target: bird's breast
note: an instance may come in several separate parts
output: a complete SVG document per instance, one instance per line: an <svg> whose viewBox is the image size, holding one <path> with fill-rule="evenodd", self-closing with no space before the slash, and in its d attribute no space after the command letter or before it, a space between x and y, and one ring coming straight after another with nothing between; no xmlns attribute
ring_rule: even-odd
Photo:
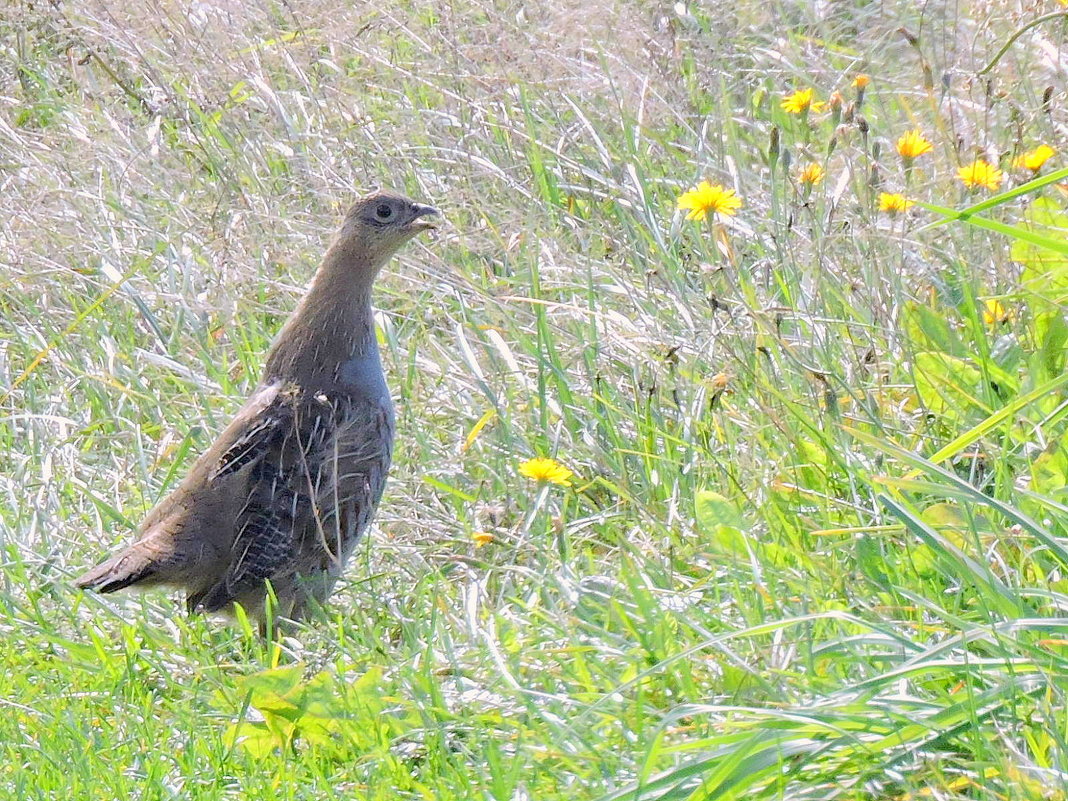
<svg viewBox="0 0 1068 801"><path fill-rule="evenodd" d="M373 349L371 352L354 356L340 363L337 374L337 381L348 393L371 401L388 402L390 397L378 352Z"/></svg>

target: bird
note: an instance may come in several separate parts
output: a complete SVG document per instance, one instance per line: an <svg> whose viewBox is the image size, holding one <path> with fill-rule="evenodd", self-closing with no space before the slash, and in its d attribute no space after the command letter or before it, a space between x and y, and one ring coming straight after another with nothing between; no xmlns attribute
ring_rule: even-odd
<svg viewBox="0 0 1068 801"><path fill-rule="evenodd" d="M393 405L381 363L373 315L372 286L381 269L407 240L435 226L438 210L387 190L377 190L353 202L301 301L278 334L267 355L261 381L214 443L195 461L184 480L145 516L134 543L76 578L75 586L105 594L131 587L169 586L185 591L188 612L235 614L235 603L263 625L269 592L277 599L276 614L297 621L315 604L325 602L380 502L392 456L395 422Z"/></svg>

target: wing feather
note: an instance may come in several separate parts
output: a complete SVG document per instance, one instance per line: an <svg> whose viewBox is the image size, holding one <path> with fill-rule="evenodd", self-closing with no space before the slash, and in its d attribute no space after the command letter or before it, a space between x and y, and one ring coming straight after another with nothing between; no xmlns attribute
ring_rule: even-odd
<svg viewBox="0 0 1068 801"><path fill-rule="evenodd" d="M283 439L292 427L294 412L294 399L292 391L283 391L275 393L270 402L251 418L216 463L210 475L210 481L214 482L222 478L238 472L245 467L261 460Z"/></svg>
<svg viewBox="0 0 1068 801"><path fill-rule="evenodd" d="M232 560L222 579L196 600L196 609L209 612L218 611L270 579L286 572L295 561L300 544L298 538L325 484L335 474L326 463L333 453L337 432L345 427L352 405L346 397L331 399L318 392L310 397L282 397L269 405L256 423L227 450L216 469L216 477L230 475L251 464L246 487L246 500L236 522L236 532L231 551Z"/></svg>

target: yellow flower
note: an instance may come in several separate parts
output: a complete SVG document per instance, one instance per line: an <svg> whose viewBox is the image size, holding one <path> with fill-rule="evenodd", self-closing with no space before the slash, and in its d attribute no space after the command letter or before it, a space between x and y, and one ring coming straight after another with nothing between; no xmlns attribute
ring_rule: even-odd
<svg viewBox="0 0 1068 801"><path fill-rule="evenodd" d="M814 89L810 89L798 90L784 97L781 103L782 109L791 114L801 114L812 108L813 111L819 111L822 104L814 100Z"/></svg>
<svg viewBox="0 0 1068 801"><path fill-rule="evenodd" d="M898 193L891 193L881 192L879 196L879 210L893 215L904 212L913 206L915 202Z"/></svg>
<svg viewBox="0 0 1068 801"><path fill-rule="evenodd" d="M490 533L482 531L477 531L471 534L471 538L477 548L480 548L488 544L492 543L495 539L494 535Z"/></svg>
<svg viewBox="0 0 1068 801"><path fill-rule="evenodd" d="M864 89L869 85L871 80L869 76L862 73L855 76L854 80L852 82L852 86L857 89Z"/></svg>
<svg viewBox="0 0 1068 801"><path fill-rule="evenodd" d="M801 183L814 186L820 183L823 179L825 175L825 169L819 164L814 162L808 164L798 172L798 179Z"/></svg>
<svg viewBox="0 0 1068 801"><path fill-rule="evenodd" d="M960 168L957 171L958 178L969 188L982 187L995 192L1003 181L1004 175L1001 170L982 159L978 159L970 164Z"/></svg>
<svg viewBox="0 0 1068 801"><path fill-rule="evenodd" d="M1032 150L1022 154L1015 159L1013 163L1013 167L1031 170L1033 172L1037 172L1055 153L1054 149L1048 145L1042 144Z"/></svg>
<svg viewBox="0 0 1068 801"><path fill-rule="evenodd" d="M909 161L934 149L930 141L926 139L921 131L917 130L908 131L899 138L896 147L897 151L902 158Z"/></svg>
<svg viewBox="0 0 1068 801"><path fill-rule="evenodd" d="M987 299L984 303L982 314L983 322L988 326L992 326L998 323L1006 323L1011 320L1012 314L1003 305L998 299Z"/></svg>
<svg viewBox="0 0 1068 801"><path fill-rule="evenodd" d="M686 220L704 220L709 213L734 216L743 203L742 199L731 189L727 189L721 185L714 185L707 181L702 181L695 189L685 192L677 200L677 209L689 209Z"/></svg>
<svg viewBox="0 0 1068 801"><path fill-rule="evenodd" d="M518 470L521 475L535 481L552 483L562 486L571 486L570 478L574 475L572 471L563 466L553 459L544 457L536 457L520 464Z"/></svg>

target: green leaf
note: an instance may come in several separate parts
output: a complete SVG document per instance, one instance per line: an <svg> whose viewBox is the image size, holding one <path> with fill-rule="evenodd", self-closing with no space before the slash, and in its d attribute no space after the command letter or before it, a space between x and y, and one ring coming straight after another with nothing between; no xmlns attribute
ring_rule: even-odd
<svg viewBox="0 0 1068 801"><path fill-rule="evenodd" d="M286 697L300 684L304 669L302 663L289 666L281 667L259 672L244 679L242 685L245 692L250 695L250 705L263 712L270 712L289 716L300 711L299 704Z"/></svg>
<svg viewBox="0 0 1068 801"><path fill-rule="evenodd" d="M918 346L920 350L933 350L964 357L966 350L958 335L951 328L945 314L918 303L910 302L905 307L904 322L909 341Z"/></svg>
<svg viewBox="0 0 1068 801"><path fill-rule="evenodd" d="M1006 617L1016 617L1029 615L1033 612L986 566L970 556L949 536L935 529L919 517L903 502L884 493L880 493L877 497L890 513L900 521L937 555L939 562L947 572L953 574L962 582L975 585L984 590L983 596Z"/></svg>
<svg viewBox="0 0 1068 801"><path fill-rule="evenodd" d="M743 517L735 504L723 496L713 491L703 490L696 493L695 504L696 521L699 528L708 539L709 544L714 550L744 558L749 558L753 551L748 539L741 529L746 525Z"/></svg>
<svg viewBox="0 0 1068 801"><path fill-rule="evenodd" d="M1019 280L1024 288L1047 299L1058 300L1068 293L1068 214L1053 199L1041 198L1035 201L1027 212L1023 224L1026 230L1042 237L1045 242L1039 242L1032 239L1022 239L1013 243L1010 252L1011 258L1024 266ZM1051 247L1049 243L1056 243L1063 247Z"/></svg>
<svg viewBox="0 0 1068 801"><path fill-rule="evenodd" d="M284 745L265 723L245 721L241 721L230 725L223 735L223 743L229 748L240 747L255 758L260 759L268 757Z"/></svg>
<svg viewBox="0 0 1068 801"><path fill-rule="evenodd" d="M914 362L915 387L921 401L928 410L959 421L967 410L977 408L989 413L987 408L980 399L980 385L983 379L983 373L968 361L940 352L929 351L916 354Z"/></svg>
<svg viewBox="0 0 1068 801"><path fill-rule="evenodd" d="M1062 566L1068 566L1068 549L1043 526L1020 510L981 491L953 473L899 446L890 440L885 440L853 427L844 427L845 431L858 440L883 451L906 463L911 464L934 479L942 480L938 485L929 482L932 491L936 491L991 508L1033 534Z"/></svg>
<svg viewBox="0 0 1068 801"><path fill-rule="evenodd" d="M1030 471L1031 475L1031 489L1038 493L1051 496L1065 492L1068 482L1068 436L1064 436L1059 443L1052 444L1051 449L1039 455L1032 463Z"/></svg>
<svg viewBox="0 0 1068 801"><path fill-rule="evenodd" d="M1034 245L1068 257L1068 241L1055 237L1044 236L1022 225L1015 226L981 217L970 215L945 207L921 201L916 201L918 205L928 210L942 215L952 220L959 220L977 227L1003 234L1013 239L1026 241Z"/></svg>
<svg viewBox="0 0 1068 801"><path fill-rule="evenodd" d="M1004 423L1007 419L1020 412L1028 406L1050 395L1068 383L1068 374L1060 373L1057 378L1017 398L976 425L955 438L929 457L931 462L938 463L954 456ZM914 471L911 475L918 475L920 471Z"/></svg>
<svg viewBox="0 0 1068 801"><path fill-rule="evenodd" d="M709 489L696 492L695 503L695 516L698 527L706 538L710 547L715 551L748 560L756 554L763 560L778 566L808 562L807 557L794 553L780 545L760 542L748 534L749 525L736 503Z"/></svg>
<svg viewBox="0 0 1068 801"><path fill-rule="evenodd" d="M1048 185L1064 180L1068 177L1068 168L1063 168L1047 175L1042 176L983 200L955 213L948 218L929 224L919 230L925 230L947 224L957 219L964 220L968 217L1009 202L1017 197L1030 193L1034 193Z"/></svg>
<svg viewBox="0 0 1068 801"><path fill-rule="evenodd" d="M1068 340L1068 324L1061 310L1036 314L1034 321L1034 336L1037 344L1040 368L1045 375L1050 378L1063 377L1065 372Z"/></svg>
<svg viewBox="0 0 1068 801"><path fill-rule="evenodd" d="M740 511L734 503L723 496L711 490L703 490L697 492L695 500L695 508L697 523L703 531L710 533L719 527L726 526L738 529L747 525Z"/></svg>

